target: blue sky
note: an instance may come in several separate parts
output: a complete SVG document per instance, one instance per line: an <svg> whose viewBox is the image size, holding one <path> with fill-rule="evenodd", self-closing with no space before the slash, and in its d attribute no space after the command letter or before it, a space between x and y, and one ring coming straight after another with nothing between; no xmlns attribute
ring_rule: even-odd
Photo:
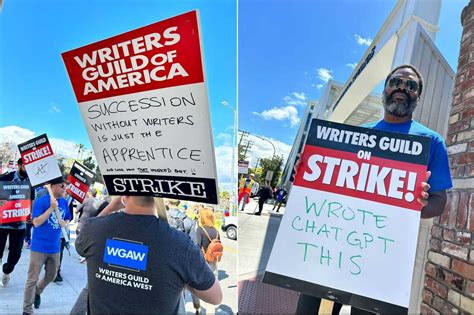
<svg viewBox="0 0 474 315"><path fill-rule="evenodd" d="M374 38L397 2L396 0L364 0L360 1L340 0L320 0L316 1L304 0L285 1L281 0L239 0L239 68L238 72L239 98L239 129L274 139L282 153L288 153L299 126L298 121L304 111L305 101L309 99L319 100L329 76L338 82L345 83L353 70L349 65L359 62L368 47L370 40ZM435 43L451 66L456 72L462 28L460 18L462 9L468 4L468 0L443 0L439 22L440 29L437 34ZM271 151L268 145L254 145L254 151L266 152L271 157Z"/></svg>
<svg viewBox="0 0 474 315"><path fill-rule="evenodd" d="M0 17L0 137L10 141L18 141L36 134L47 133L49 138L54 138L53 150L64 155L71 155L71 148L74 143L82 143L91 148L66 71L61 58L61 53L91 43L198 8L200 14L202 41L204 50L205 70L210 100L212 123L216 148L216 154L221 164L221 182L229 182L227 174L230 174L230 143L233 121L233 112L221 104L224 100L235 107L236 101L236 0L168 1L146 1L142 0L130 1L111 0L79 1L74 0L58 1L15 0L4 2Z"/></svg>

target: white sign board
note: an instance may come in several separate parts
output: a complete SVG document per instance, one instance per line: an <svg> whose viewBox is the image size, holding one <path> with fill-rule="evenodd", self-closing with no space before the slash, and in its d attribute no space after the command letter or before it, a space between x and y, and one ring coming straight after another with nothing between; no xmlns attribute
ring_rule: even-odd
<svg viewBox="0 0 474 315"><path fill-rule="evenodd" d="M58 163L58 161L54 154L49 142L46 133L35 138L29 140L18 145L19 150L27 173L32 186L43 184L51 180L62 176Z"/></svg>
<svg viewBox="0 0 474 315"><path fill-rule="evenodd" d="M241 174L248 174L249 162L250 161L239 161L238 164L238 173Z"/></svg>
<svg viewBox="0 0 474 315"><path fill-rule="evenodd" d="M94 152L109 193L113 195L149 195L217 204L217 177L207 89L204 76L198 17L197 11L193 11L76 49L62 54Z"/></svg>
<svg viewBox="0 0 474 315"><path fill-rule="evenodd" d="M397 307L407 308L409 303L419 224L421 206L416 200L421 194L421 183L426 177L426 167L430 142L429 138L381 131L316 120L312 123L295 180L267 267L264 282L282 285L277 279L279 275L291 280L288 286L295 290L305 291L298 282L314 283L313 287L319 286L339 291L348 296L357 296L358 303L351 297L342 302L364 309L364 298L375 300ZM398 150L389 144L393 142L399 144Z"/></svg>

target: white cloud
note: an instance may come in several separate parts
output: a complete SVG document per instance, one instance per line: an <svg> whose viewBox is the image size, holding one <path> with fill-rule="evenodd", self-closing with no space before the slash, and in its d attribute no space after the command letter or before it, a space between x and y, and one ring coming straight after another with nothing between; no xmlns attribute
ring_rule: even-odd
<svg viewBox="0 0 474 315"><path fill-rule="evenodd" d="M252 145L248 151L247 161L249 161L249 166L254 168L256 164L258 159L263 158L267 158L271 159L274 153L273 147L269 142L251 134L248 134L245 139L251 141ZM285 164L291 150L291 146L285 143L275 139L263 136L260 136L272 142L275 147L275 156L283 156L283 165ZM239 135L240 138L240 132Z"/></svg>
<svg viewBox="0 0 474 315"><path fill-rule="evenodd" d="M217 170L218 178L218 183L221 188L229 191L231 187L232 161L232 155L233 153L232 146L228 145L223 145L215 147L215 153ZM237 174L236 168L234 175L236 179ZM236 184L236 182L233 183Z"/></svg>
<svg viewBox="0 0 474 315"><path fill-rule="evenodd" d="M297 125L300 121L296 107L292 106L286 106L284 107L273 107L272 109L266 110L265 110L261 113L253 112L253 114L260 116L264 119L267 120L276 120L283 121L287 120L290 122L290 126L293 127Z"/></svg>
<svg viewBox="0 0 474 315"><path fill-rule="evenodd" d="M292 93L295 98L296 96L296 98L301 100L304 101L306 100L306 96L304 92L294 92Z"/></svg>
<svg viewBox="0 0 474 315"><path fill-rule="evenodd" d="M51 105L49 111L49 112L53 113L57 113L61 112L61 110L58 106L54 105Z"/></svg>
<svg viewBox="0 0 474 315"><path fill-rule="evenodd" d="M358 63L356 62L354 63L347 63L346 66L351 68L354 69L356 68L354 67L356 67Z"/></svg>
<svg viewBox="0 0 474 315"><path fill-rule="evenodd" d="M77 143L71 141L58 138L49 138L52 148L56 155L61 157L77 159L78 155L78 150L76 147ZM88 155L84 152L82 153L81 154L81 158L84 158Z"/></svg>
<svg viewBox="0 0 474 315"><path fill-rule="evenodd" d="M320 79L325 82L327 82L334 77L332 75L333 71L328 69L323 68L319 68L318 70L317 68L317 74L319 78Z"/></svg>
<svg viewBox="0 0 474 315"><path fill-rule="evenodd" d="M323 85L324 84L317 84L316 87L318 90L321 89L322 89Z"/></svg>
<svg viewBox="0 0 474 315"><path fill-rule="evenodd" d="M295 92L291 94L295 95L295 96L296 97L289 96L285 96L283 99L286 105L296 106L300 106L305 107L307 104L306 100L305 102L306 96L305 97L304 93L299 93ZM304 100L301 99L301 97L304 97ZM297 96L295 94L299 95Z"/></svg>
<svg viewBox="0 0 474 315"><path fill-rule="evenodd" d="M363 45L370 46L371 42L372 44L372 39L368 38L364 38L357 34L354 34L354 36L356 40L359 45Z"/></svg>
<svg viewBox="0 0 474 315"><path fill-rule="evenodd" d="M18 144L26 141L39 135L32 131L28 129L17 126L6 126L0 128L0 143L6 142L11 144L15 149ZM49 138L52 147L54 152L57 156L68 158L77 158L77 149L74 147L78 144L76 142L59 138Z"/></svg>
<svg viewBox="0 0 474 315"><path fill-rule="evenodd" d="M219 133L215 138L223 142L222 143L222 144L228 146L232 146L232 135L227 133Z"/></svg>
<svg viewBox="0 0 474 315"><path fill-rule="evenodd" d="M11 143L16 146L18 144L30 139L34 137L35 133L33 131L17 126L6 126L0 128L0 142L2 143L6 142Z"/></svg>

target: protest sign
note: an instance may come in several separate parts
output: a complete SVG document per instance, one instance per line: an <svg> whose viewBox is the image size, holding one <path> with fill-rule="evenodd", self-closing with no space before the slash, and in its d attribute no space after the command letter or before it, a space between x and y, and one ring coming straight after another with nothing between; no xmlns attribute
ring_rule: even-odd
<svg viewBox="0 0 474 315"><path fill-rule="evenodd" d="M395 313L406 312L409 302L419 226L421 205L416 200L422 193L421 182L425 180L430 142L430 138L351 126L313 119L284 216L278 231L263 281L372 311Z"/></svg>
<svg viewBox="0 0 474 315"><path fill-rule="evenodd" d="M62 55L96 158L110 195L149 195L217 204L217 176L207 91L204 75L198 18L197 11L192 11L64 53Z"/></svg>
<svg viewBox="0 0 474 315"><path fill-rule="evenodd" d="M36 186L47 182L51 180L62 176L58 163L49 142L46 133L17 145L18 147L30 181L32 186Z"/></svg>
<svg viewBox="0 0 474 315"><path fill-rule="evenodd" d="M249 161L238 161L238 173L241 174L248 174Z"/></svg>
<svg viewBox="0 0 474 315"><path fill-rule="evenodd" d="M31 205L30 194L31 193L29 184L21 183L23 182L5 181L0 181L0 200L7 200L3 206L0 206L0 225L8 223L21 222L25 222L30 214Z"/></svg>
<svg viewBox="0 0 474 315"><path fill-rule="evenodd" d="M84 201L87 192L94 179L95 175L90 169L83 165L75 161L67 178L69 184L66 189L66 192L75 199L81 203Z"/></svg>

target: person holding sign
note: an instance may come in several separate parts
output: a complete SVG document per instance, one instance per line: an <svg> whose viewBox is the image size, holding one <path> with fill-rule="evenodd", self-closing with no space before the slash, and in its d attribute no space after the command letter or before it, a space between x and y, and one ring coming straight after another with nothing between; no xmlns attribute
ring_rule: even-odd
<svg viewBox="0 0 474 315"><path fill-rule="evenodd" d="M23 240L26 232L26 224L24 221L7 223L0 222L0 262L2 259L2 255L3 255L7 239L9 239L9 249L7 261L3 264L2 269L3 273L2 278L2 284L5 288L8 284L10 279L10 274L13 272L14 268L20 259L23 244ZM8 181L27 184L31 188L30 182L21 157L18 161L18 170L0 175L0 181ZM30 199L34 200L34 192L31 190ZM0 200L0 206L4 205L7 200Z"/></svg>
<svg viewBox="0 0 474 315"><path fill-rule="evenodd" d="M420 73L413 65L403 64L393 69L386 79L382 97L384 109L384 116L382 120L362 126L383 131L388 131L414 135L418 135L430 137L431 141L426 179L422 184L423 191L421 197L416 200L422 205L421 218L432 218L442 214L447 200L446 190L452 187L452 184L446 148L443 138L437 133L412 119L412 115L418 104L423 90L423 79ZM319 309L321 298L300 293L296 314L306 314ZM352 307L351 314L372 314L374 313ZM336 315L341 308L341 304L335 303ZM387 143L389 147L394 144Z"/></svg>
<svg viewBox="0 0 474 315"><path fill-rule="evenodd" d="M188 288L194 295L208 303L219 304L222 300L222 292L219 282L209 267L197 245L186 235L169 226L166 222L156 216L155 202L153 196L123 196L115 198L99 217L87 219L75 244L77 252L87 259L89 303L89 314L116 313L139 314L174 314L178 312L180 296L184 288ZM122 212L105 215L118 209L120 202L124 208Z"/></svg>
<svg viewBox="0 0 474 315"><path fill-rule="evenodd" d="M65 192L66 186L62 177L50 180L47 194L37 199L34 204L32 213L33 231L28 276L25 287L23 308L23 312L28 314L33 313L33 303L35 308L39 308L41 301L40 296L47 285L55 279L58 271L60 259L60 250L61 228L67 226L70 219L70 215L67 202L63 197ZM45 273L44 278L38 281L39 275L44 265Z"/></svg>

